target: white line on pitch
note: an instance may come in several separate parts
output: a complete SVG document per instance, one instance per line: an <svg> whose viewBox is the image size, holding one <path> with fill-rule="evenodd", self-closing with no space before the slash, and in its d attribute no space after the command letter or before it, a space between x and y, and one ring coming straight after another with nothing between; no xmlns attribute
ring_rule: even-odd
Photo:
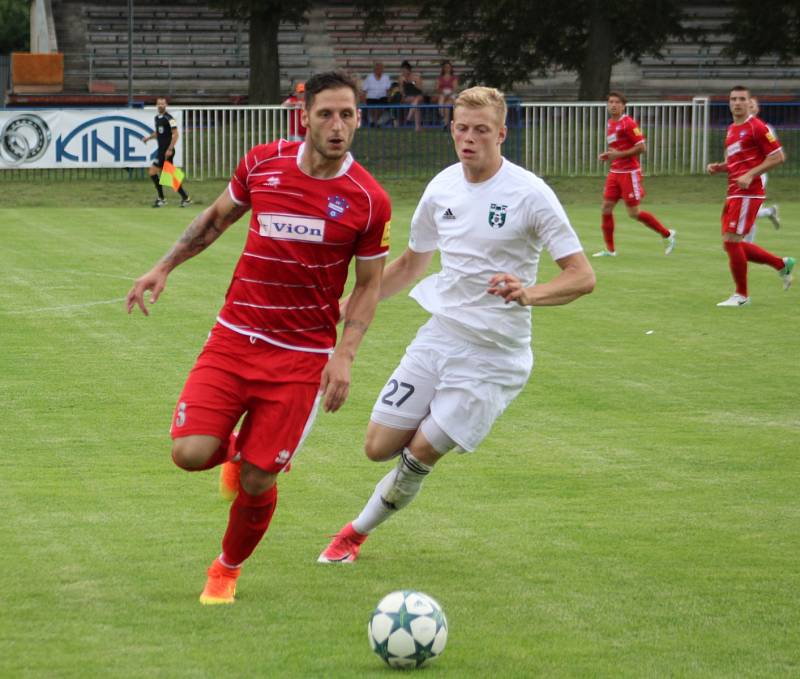
<svg viewBox="0 0 800 679"><path fill-rule="evenodd" d="M101 305L118 303L126 300L126 297L121 297L108 300L89 302L78 304L64 305L60 306L18 310L4 311L0 311L0 313L4 313L8 315L19 315L49 312L65 311Z"/></svg>

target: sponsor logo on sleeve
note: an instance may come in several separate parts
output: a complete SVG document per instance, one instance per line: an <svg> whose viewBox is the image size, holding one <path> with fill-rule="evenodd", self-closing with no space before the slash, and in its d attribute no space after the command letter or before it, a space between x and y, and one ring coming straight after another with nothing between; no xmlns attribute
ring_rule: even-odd
<svg viewBox="0 0 800 679"><path fill-rule="evenodd" d="M296 215L266 214L259 214L257 218L259 225L259 232L261 236L277 239L310 242L324 242L325 220L306 216Z"/></svg>
<svg viewBox="0 0 800 679"><path fill-rule="evenodd" d="M633 129L633 134L636 136L642 136L642 134L640 128L637 126L636 125Z"/></svg>
<svg viewBox="0 0 800 679"><path fill-rule="evenodd" d="M384 226L383 232L381 240L380 247L389 247L390 243L391 221L387 221Z"/></svg>
<svg viewBox="0 0 800 679"><path fill-rule="evenodd" d="M766 135L765 135L767 140L772 143L776 143L776 138L774 134L770 131L767 131Z"/></svg>

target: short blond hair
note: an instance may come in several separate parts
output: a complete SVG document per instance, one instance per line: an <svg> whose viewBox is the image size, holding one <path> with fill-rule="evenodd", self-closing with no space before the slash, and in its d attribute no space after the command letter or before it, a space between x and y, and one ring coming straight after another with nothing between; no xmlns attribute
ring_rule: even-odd
<svg viewBox="0 0 800 679"><path fill-rule="evenodd" d="M478 108L489 107L494 108L498 116L498 121L501 127L505 125L507 113L507 105L503 93L494 88L481 86L476 86L462 91L456 98L454 102L454 111L460 107L471 108Z"/></svg>

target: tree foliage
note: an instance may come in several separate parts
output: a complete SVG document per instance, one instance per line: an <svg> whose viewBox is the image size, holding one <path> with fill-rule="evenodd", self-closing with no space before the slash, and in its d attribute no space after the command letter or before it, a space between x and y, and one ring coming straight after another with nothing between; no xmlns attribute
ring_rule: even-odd
<svg viewBox="0 0 800 679"><path fill-rule="evenodd" d="M508 89L555 69L578 72L581 98L603 98L609 87L611 67L625 58L637 60L646 54L660 56L660 51L670 37L684 38L688 33L681 21L684 16L682 3L676 0L418 0L417 4L426 36L440 47L463 60L471 67L465 79ZM356 0L365 12L365 30L373 30L383 25L392 12L392 3L381 0Z"/></svg>
<svg viewBox="0 0 800 679"><path fill-rule="evenodd" d="M795 0L776 0L766 3L761 0L734 0L733 14L723 28L732 36L732 41L725 51L726 55L741 59L746 63L754 63L759 57L772 55L777 56L781 63L789 63L800 54L800 4Z"/></svg>
<svg viewBox="0 0 800 679"><path fill-rule="evenodd" d="M14 51L27 51L29 47L30 35L29 4L27 0L0 0L0 54L8 54Z"/></svg>
<svg viewBox="0 0 800 679"><path fill-rule="evenodd" d="M280 66L278 48L278 28L282 21L294 23L296 27L307 22L306 14L311 5L311 0L212 0L212 5L225 10L227 16L247 22L249 29L249 61L250 71L248 93L248 101L252 104L279 104L283 97L280 88Z"/></svg>

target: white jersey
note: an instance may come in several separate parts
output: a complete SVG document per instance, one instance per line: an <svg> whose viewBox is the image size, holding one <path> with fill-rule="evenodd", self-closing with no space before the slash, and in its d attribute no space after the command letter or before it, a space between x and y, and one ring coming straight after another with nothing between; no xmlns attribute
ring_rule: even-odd
<svg viewBox="0 0 800 679"><path fill-rule="evenodd" d="M511 350L531 345L531 309L514 303L506 304L503 299L486 292L491 277L497 273L508 272L518 277L526 287L536 283L540 253L544 247L554 260L582 251L582 246L554 192L538 177L505 159L500 169L490 180L479 183L467 182L460 163L447 167L428 184L412 219L409 248L416 252L428 252L439 248L441 255L441 271L422 280L410 294L421 306L441 320L456 333L471 341Z"/></svg>

